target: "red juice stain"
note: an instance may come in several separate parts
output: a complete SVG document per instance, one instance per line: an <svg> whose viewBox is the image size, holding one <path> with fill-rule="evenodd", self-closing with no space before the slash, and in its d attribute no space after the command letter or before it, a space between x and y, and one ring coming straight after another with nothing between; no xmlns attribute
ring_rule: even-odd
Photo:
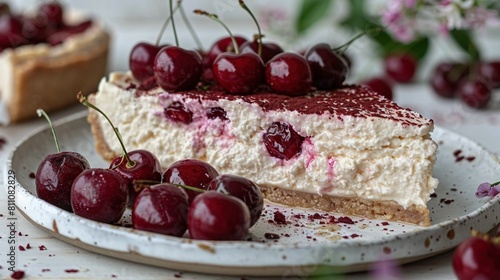
<svg viewBox="0 0 500 280"><path fill-rule="evenodd" d="M275 211L274 214L274 222L276 222L278 224L287 224L286 218L285 218L284 214L279 211Z"/></svg>
<svg viewBox="0 0 500 280"><path fill-rule="evenodd" d="M466 160L470 162L474 161L475 159L475 157L473 156L468 156L470 157L466 157Z"/></svg>
<svg viewBox="0 0 500 280"><path fill-rule="evenodd" d="M389 222L385 221L380 223L384 226L388 226L389 224Z"/></svg>
<svg viewBox="0 0 500 280"><path fill-rule="evenodd" d="M463 156L457 156L455 160L455 162L459 162L463 160L465 157Z"/></svg>
<svg viewBox="0 0 500 280"><path fill-rule="evenodd" d="M34 179L36 178L36 176L34 172L30 172L29 174L29 178Z"/></svg>
<svg viewBox="0 0 500 280"><path fill-rule="evenodd" d="M18 247L20 251L25 251L25 248L23 246L19 245Z"/></svg>
<svg viewBox="0 0 500 280"><path fill-rule="evenodd" d="M20 279L24 278L25 274L25 272L21 270L17 270L15 271L9 276L13 279Z"/></svg>
<svg viewBox="0 0 500 280"><path fill-rule="evenodd" d="M40 245L39 248L40 252L41 251L47 250L47 249L44 245Z"/></svg>
<svg viewBox="0 0 500 280"><path fill-rule="evenodd" d="M350 217L342 216L344 217L340 217L336 220L340 223L350 224L354 224L354 222Z"/></svg>
<svg viewBox="0 0 500 280"><path fill-rule="evenodd" d="M462 150L458 149L454 151L453 154L455 157L459 156L462 152Z"/></svg>
<svg viewBox="0 0 500 280"><path fill-rule="evenodd" d="M80 271L77 269L65 269L64 271L67 273L76 273Z"/></svg>

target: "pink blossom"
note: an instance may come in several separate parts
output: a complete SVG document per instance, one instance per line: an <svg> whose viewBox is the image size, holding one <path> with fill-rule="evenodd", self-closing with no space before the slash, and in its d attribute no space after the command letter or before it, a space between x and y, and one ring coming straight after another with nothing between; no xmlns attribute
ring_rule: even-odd
<svg viewBox="0 0 500 280"><path fill-rule="evenodd" d="M473 28L483 28L486 24L486 23L495 19L497 15L496 11L489 10L484 8L485 7L476 7L471 9L467 12L465 16L465 20L470 27Z"/></svg>

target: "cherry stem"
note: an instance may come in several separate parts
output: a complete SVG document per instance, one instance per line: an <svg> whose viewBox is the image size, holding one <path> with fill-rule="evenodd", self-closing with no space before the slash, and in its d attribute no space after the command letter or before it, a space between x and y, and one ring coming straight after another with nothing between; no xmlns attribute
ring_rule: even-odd
<svg viewBox="0 0 500 280"><path fill-rule="evenodd" d="M489 185L492 187L496 186L496 185L500 184L500 181L496 181L498 182L495 182Z"/></svg>
<svg viewBox="0 0 500 280"><path fill-rule="evenodd" d="M260 26L257 20L251 11L246 5L243 0L239 0L239 3L242 8L249 13L256 25L258 30L258 55L261 56L262 52L262 38L263 36L261 32Z"/></svg>
<svg viewBox="0 0 500 280"><path fill-rule="evenodd" d="M333 51L342 53L346 51L349 46L355 41L360 38L366 35L381 31L381 28L373 28L356 35L348 41L340 46L337 47L333 49Z"/></svg>
<svg viewBox="0 0 500 280"><path fill-rule="evenodd" d="M178 184L172 184L171 182L171 184L176 186L179 187L189 190L202 193L202 192L206 191L205 190L190 186L186 185Z"/></svg>
<svg viewBox="0 0 500 280"><path fill-rule="evenodd" d="M48 122L51 129L56 147L57 153L60 153L60 147L56 134L54 127L49 117L43 109L37 109L36 111L39 117L40 117L43 115Z"/></svg>
<svg viewBox="0 0 500 280"><path fill-rule="evenodd" d="M192 26L188 18L182 5L181 4L182 0L179 0L178 2L178 6L180 9L180 13L186 26L187 27L199 50L201 51L203 50L203 46L199 37Z"/></svg>
<svg viewBox="0 0 500 280"><path fill-rule="evenodd" d="M160 181L150 180L144 180L140 179L138 180L134 180L131 182L135 185L140 185L138 184L145 185L153 185L162 183Z"/></svg>
<svg viewBox="0 0 500 280"><path fill-rule="evenodd" d="M166 28L172 19L173 14L170 14L168 18L165 21L161 29L156 41L156 46L159 46L161 39L166 29ZM179 0L178 3L173 12L175 14L179 8L182 1L183 0Z"/></svg>
<svg viewBox="0 0 500 280"><path fill-rule="evenodd" d="M206 16L217 22L223 26L229 34L230 37L233 43L235 52L237 54L239 54L239 49L236 40L231 32L227 26L220 20L216 14L212 14L202 10L197 9L193 11L195 14L202 15Z"/></svg>
<svg viewBox="0 0 500 280"><path fill-rule="evenodd" d="M153 180L133 180L133 184L136 185L152 185L161 184L161 182ZM205 190L190 186L181 184L167 183L169 184L189 190L191 190L197 192L204 192ZM166 183L165 181L164 183Z"/></svg>
<svg viewBox="0 0 500 280"><path fill-rule="evenodd" d="M118 128L114 126L112 122L104 112L102 111L96 106L88 101L88 100L80 91L77 95L77 100L78 98L79 102L85 106L93 109L100 113L108 122L111 126L116 135L121 146L123 151L123 154L122 161L124 157L127 161L126 166L129 168L135 166L135 162L131 160L129 156L123 143L123 141L120 133L119 132Z"/></svg>
<svg viewBox="0 0 500 280"><path fill-rule="evenodd" d="M174 13L173 8L173 0L171 0L169 1L170 13L171 19L173 31L176 44L177 47L179 47L179 43L177 34L175 24L173 13Z"/></svg>

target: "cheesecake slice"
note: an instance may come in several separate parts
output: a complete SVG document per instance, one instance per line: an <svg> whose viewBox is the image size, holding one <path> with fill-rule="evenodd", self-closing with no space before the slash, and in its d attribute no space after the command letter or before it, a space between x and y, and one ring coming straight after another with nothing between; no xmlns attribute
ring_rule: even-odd
<svg viewBox="0 0 500 280"><path fill-rule="evenodd" d="M111 73L108 79L101 80L98 92L90 96L90 100L105 112L118 128L128 149L147 149L157 155L164 169L177 160L193 157L209 162L221 173L235 174L249 178L257 183L268 200L285 205L380 219L405 222L425 226L430 225L429 211L426 205L439 182L432 175L437 146L429 134L433 129L433 122L410 110L403 108L363 86L347 86L333 91L312 91L304 96L290 97L263 91L247 96L229 95L220 90L192 91L169 93L158 87L148 90L141 90L139 84L130 73ZM88 116L95 139L98 152L107 160L111 160L123 151L107 121L91 109Z"/></svg>

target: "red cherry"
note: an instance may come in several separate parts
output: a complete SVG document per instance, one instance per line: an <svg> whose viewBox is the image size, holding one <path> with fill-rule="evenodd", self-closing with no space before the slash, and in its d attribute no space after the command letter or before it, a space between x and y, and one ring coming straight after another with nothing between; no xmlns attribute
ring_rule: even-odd
<svg viewBox="0 0 500 280"><path fill-rule="evenodd" d="M198 52L186 50L175 46L168 46L161 49L155 58L154 65L153 67L156 81L161 88L167 91L175 91L190 90L196 87L200 79L202 72L201 57Z"/></svg>
<svg viewBox="0 0 500 280"><path fill-rule="evenodd" d="M275 56L279 54L284 52L284 50L278 45L274 43L263 43L262 46L261 54L261 58L264 64L265 64ZM242 53L246 53L250 52L258 54L259 42L255 40L251 42L246 42L241 45L240 52Z"/></svg>
<svg viewBox="0 0 500 280"><path fill-rule="evenodd" d="M5 14L0 16L0 48L14 48L28 43L28 41L25 37L23 33L23 25L21 17Z"/></svg>
<svg viewBox="0 0 500 280"><path fill-rule="evenodd" d="M263 196L258 186L252 181L246 178L234 175L223 174L225 175L220 175L213 179L210 183L208 189L220 192L224 194L233 196L242 200L247 206L250 212L251 220L250 227L256 223L260 217L264 206Z"/></svg>
<svg viewBox="0 0 500 280"><path fill-rule="evenodd" d="M485 83L478 79L470 77L466 77L460 81L457 87L457 93L461 100L469 106L473 108L481 109L487 106L491 97L491 90Z"/></svg>
<svg viewBox="0 0 500 280"><path fill-rule="evenodd" d="M499 263L500 257L500 245L491 241L491 239L480 237L471 237L460 244L455 250L453 257L453 268L455 273L459 280L479 279L490 280L498 279L500 272L500 267Z"/></svg>
<svg viewBox="0 0 500 280"><path fill-rule="evenodd" d="M189 204L186 192L182 189L173 185L164 183L152 186L143 190L137 197L133 207L132 218L133 228L135 229L153 232L180 237L184 234L187 228L187 216Z"/></svg>
<svg viewBox="0 0 500 280"><path fill-rule="evenodd" d="M208 118L213 120L214 119L218 118L223 121L226 120L228 120L226 111L223 108L219 107L212 107L208 109L207 116Z"/></svg>
<svg viewBox="0 0 500 280"><path fill-rule="evenodd" d="M469 74L469 66L461 63L447 62L440 62L435 67L430 78L430 84L432 88L435 93L442 97L448 98L452 98L456 95L457 86L460 80Z"/></svg>
<svg viewBox="0 0 500 280"><path fill-rule="evenodd" d="M388 99L393 100L393 94L392 87L391 83L384 78L380 77L376 77L366 81L360 83L368 87L379 94L387 98Z"/></svg>
<svg viewBox="0 0 500 280"><path fill-rule="evenodd" d="M226 37L219 39L210 47L208 51L203 58L203 63L204 67L211 69L214 62L217 57L222 53L231 52L229 53L234 53L234 46L231 37ZM243 43L248 42L245 38L240 36L233 36L236 41L239 48Z"/></svg>
<svg viewBox="0 0 500 280"><path fill-rule="evenodd" d="M128 189L127 184L123 177L116 172L109 169L93 168L83 171L74 181L71 190L71 203L73 211L76 215L96 221L111 224L118 222L122 216L126 208L128 199Z"/></svg>
<svg viewBox="0 0 500 280"><path fill-rule="evenodd" d="M153 76L154 72L153 67L155 58L161 47L157 46L144 42L140 42L133 47L129 57L129 67L133 75L137 80L142 81L149 77Z"/></svg>
<svg viewBox="0 0 500 280"><path fill-rule="evenodd" d="M481 78L489 85L493 88L499 88L500 86L500 61L493 61L491 62L484 62L479 64L478 69L478 73Z"/></svg>
<svg viewBox="0 0 500 280"><path fill-rule="evenodd" d="M242 53L240 54L224 53L217 57L213 64L213 74L215 79L228 93L241 95L250 94L261 84L264 78L264 66L260 57L254 53Z"/></svg>
<svg viewBox="0 0 500 280"><path fill-rule="evenodd" d="M191 204L188 214L188 227L191 239L212 240L243 240L247 233L250 226L250 213L248 207L240 199L214 191L208 191L197 196Z"/></svg>
<svg viewBox="0 0 500 280"><path fill-rule="evenodd" d="M67 26L52 34L47 38L47 42L52 45L57 45L63 43L64 41L70 37L83 32L92 26L93 22L90 20L88 20L73 26Z"/></svg>
<svg viewBox="0 0 500 280"><path fill-rule="evenodd" d="M46 19L48 25L53 25L57 27L60 27L64 25L63 18L63 9L61 5L56 1L52 1L47 3L42 4L39 8L39 14L44 16Z"/></svg>
<svg viewBox="0 0 500 280"><path fill-rule="evenodd" d="M313 80L313 85L317 88L323 90L334 89L341 86L345 80L348 72L348 66L342 56L334 52L329 45L322 43L314 46L309 49L304 56L307 60L311 69Z"/></svg>
<svg viewBox="0 0 500 280"><path fill-rule="evenodd" d="M311 70L307 61L304 57L294 53L287 52L279 54L269 61L265 69L265 76L267 85L274 91L277 93L293 96L297 96L305 94L310 89L312 81L312 77Z"/></svg>
<svg viewBox="0 0 500 280"><path fill-rule="evenodd" d="M290 124L286 123L278 122L273 122L264 134L263 139L265 146L270 155L282 159L288 160L298 154L301 150L301 146L304 140L304 137L300 136L293 128Z"/></svg>
<svg viewBox="0 0 500 280"><path fill-rule="evenodd" d="M51 154L45 157L40 164L36 172L35 181L37 196L51 204L67 211L72 211L70 200L71 186L76 177L85 170L91 168L88 162L83 156L78 153L72 152L59 152L61 153Z"/></svg>
<svg viewBox="0 0 500 280"><path fill-rule="evenodd" d="M160 182L162 169L158 158L150 152L146 150L136 150L128 152L129 159L133 162L133 166L129 166L126 159L121 156L116 157L110 164L109 168L115 171L119 174L123 176L127 184L129 191L129 206L133 205L137 195L142 191L141 185L135 185L133 180L146 180Z"/></svg>
<svg viewBox="0 0 500 280"><path fill-rule="evenodd" d="M211 165L209 163L194 159L187 159L174 162L162 175L162 182L174 184L184 185L200 189L201 190L207 190L210 182L219 175L216 169ZM200 192L189 190L185 190L188 195L190 204L194 199Z"/></svg>
<svg viewBox="0 0 500 280"><path fill-rule="evenodd" d="M186 124L190 124L192 121L193 117L193 113L186 108L183 103L177 102L173 102L171 105L164 109L164 115L169 119L178 122Z"/></svg>
<svg viewBox="0 0 500 280"><path fill-rule="evenodd" d="M417 61L412 55L408 54L392 54L385 58L384 62L385 70L389 77L390 77L396 81L402 83L409 83L413 78L415 74L417 66Z"/></svg>

